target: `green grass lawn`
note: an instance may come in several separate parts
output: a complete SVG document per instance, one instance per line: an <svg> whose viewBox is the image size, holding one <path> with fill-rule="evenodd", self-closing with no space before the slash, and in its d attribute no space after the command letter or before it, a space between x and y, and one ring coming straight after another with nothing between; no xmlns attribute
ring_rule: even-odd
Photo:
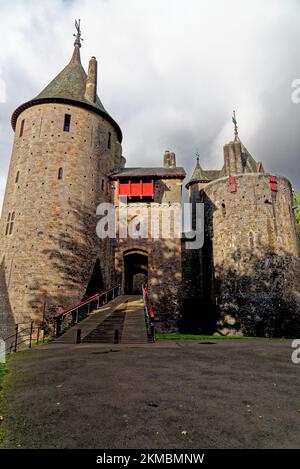
<svg viewBox="0 0 300 469"><path fill-rule="evenodd" d="M275 340L277 339L273 339L264 337L258 337L236 336L222 336L202 335L192 334L170 333L156 333L156 339L159 340L241 340L245 339L268 340Z"/></svg>

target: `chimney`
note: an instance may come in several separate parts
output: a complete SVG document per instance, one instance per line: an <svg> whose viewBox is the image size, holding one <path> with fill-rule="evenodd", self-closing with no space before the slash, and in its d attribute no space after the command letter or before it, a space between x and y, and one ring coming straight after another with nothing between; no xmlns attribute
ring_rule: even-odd
<svg viewBox="0 0 300 469"><path fill-rule="evenodd" d="M167 149L164 153L164 159L163 161L164 167L169 167L170 155L169 157L170 153Z"/></svg>
<svg viewBox="0 0 300 469"><path fill-rule="evenodd" d="M242 153L240 141L236 141L228 143L224 147L224 154L225 172L226 176L230 176L235 174L239 174L243 173L243 169L242 158L241 153Z"/></svg>
<svg viewBox="0 0 300 469"><path fill-rule="evenodd" d="M176 157L174 152L169 152L171 151L167 150L164 153L164 167L167 168L171 168L176 167Z"/></svg>
<svg viewBox="0 0 300 469"><path fill-rule="evenodd" d="M168 155L170 155L170 166L171 168L175 168L176 166L176 157L174 152L172 152Z"/></svg>
<svg viewBox="0 0 300 469"><path fill-rule="evenodd" d="M89 101L93 103L97 102L96 101L97 91L97 61L95 57L93 57L90 59L87 78L86 83L85 98Z"/></svg>

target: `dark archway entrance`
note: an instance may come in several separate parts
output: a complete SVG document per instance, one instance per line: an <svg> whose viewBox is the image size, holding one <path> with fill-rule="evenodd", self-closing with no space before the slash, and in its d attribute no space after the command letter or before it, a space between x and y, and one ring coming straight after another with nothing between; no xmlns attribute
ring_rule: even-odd
<svg viewBox="0 0 300 469"><path fill-rule="evenodd" d="M102 273L101 266L99 258L96 261L93 271L86 290L83 300L92 296L102 291L104 288L103 278Z"/></svg>
<svg viewBox="0 0 300 469"><path fill-rule="evenodd" d="M127 251L124 255L124 294L142 294L142 288L143 284L147 283L148 277L148 256L146 252L141 250L133 250Z"/></svg>

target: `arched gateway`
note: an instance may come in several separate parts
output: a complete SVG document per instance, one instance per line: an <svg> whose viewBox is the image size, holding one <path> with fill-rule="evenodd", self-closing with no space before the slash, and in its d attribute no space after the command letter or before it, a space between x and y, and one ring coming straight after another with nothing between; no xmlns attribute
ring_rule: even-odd
<svg viewBox="0 0 300 469"><path fill-rule="evenodd" d="M147 282L148 276L148 255L146 251L140 250L129 250L124 253L124 294L141 294L142 290L142 285Z"/></svg>

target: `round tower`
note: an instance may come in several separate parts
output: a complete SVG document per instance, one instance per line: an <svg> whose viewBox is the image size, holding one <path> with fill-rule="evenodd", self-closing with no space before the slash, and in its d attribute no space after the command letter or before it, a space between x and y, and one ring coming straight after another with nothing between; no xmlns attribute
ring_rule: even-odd
<svg viewBox="0 0 300 469"><path fill-rule="evenodd" d="M100 241L96 235L96 208L102 201L111 201L111 189L107 175L115 168L124 165L121 148L122 134L119 126L106 111L97 95L97 62L95 58L91 59L87 76L80 60L81 34L78 27L71 61L38 96L17 108L12 117L12 125L15 132L12 154L0 224L0 246L1 286L0 305L15 323L27 323L31 320L42 321L59 309L64 309L99 291L104 287L109 287L113 281L113 273L110 268L112 247L109 241Z"/></svg>
<svg viewBox="0 0 300 469"><path fill-rule="evenodd" d="M203 247L199 252L200 274L200 313L202 324L210 326L210 332L218 330L225 334L244 333L248 335L289 335L299 322L299 296L295 288L294 275L299 269L298 250L293 209L293 194L290 182L284 177L265 173L262 163L257 163L235 134L235 140L224 146L224 167L219 171L202 171L198 160L192 180L188 183L191 202L204 202L205 222L205 239Z"/></svg>

